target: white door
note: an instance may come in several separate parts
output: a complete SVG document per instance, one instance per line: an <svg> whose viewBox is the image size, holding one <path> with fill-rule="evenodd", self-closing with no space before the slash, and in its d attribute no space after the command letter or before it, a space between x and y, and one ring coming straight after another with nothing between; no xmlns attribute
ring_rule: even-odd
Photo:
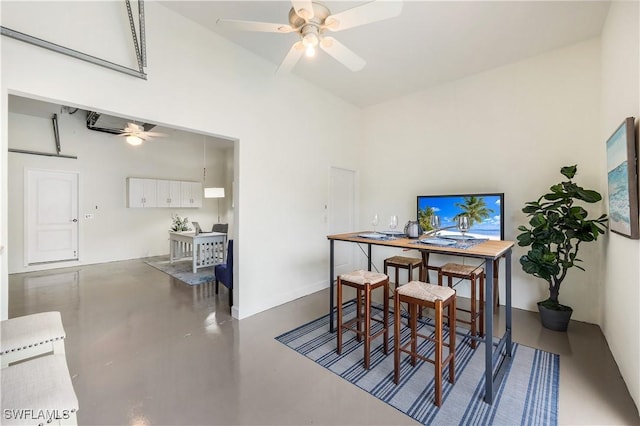
<svg viewBox="0 0 640 426"><path fill-rule="evenodd" d="M330 184L328 214L328 230L329 234L334 234L352 232L357 231L356 226L356 171L335 167L331 167L330 174ZM354 244L348 243L334 242L334 261L335 273L338 274L349 272L354 269Z"/></svg>
<svg viewBox="0 0 640 426"><path fill-rule="evenodd" d="M25 264L74 260L78 260L78 174L73 172L26 169L25 177Z"/></svg>

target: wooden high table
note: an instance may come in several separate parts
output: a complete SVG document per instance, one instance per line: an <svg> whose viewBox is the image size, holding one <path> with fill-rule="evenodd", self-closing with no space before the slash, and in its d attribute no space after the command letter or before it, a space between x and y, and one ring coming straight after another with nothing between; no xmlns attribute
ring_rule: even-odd
<svg viewBox="0 0 640 426"><path fill-rule="evenodd" d="M512 360L512 317L511 294L511 255L514 241L489 240L465 249L417 243L417 239L399 238L386 240L358 237L362 232L351 233L331 235L327 236L330 243L330 270L329 321L330 331L334 333L334 285L335 281L334 260L334 245L335 241L363 244L367 245L368 269L371 270L372 262L372 245L382 246L416 250L423 252L483 259L486 277L485 282L485 304L484 308L485 322L485 337L475 337L485 344L485 390L484 401L489 404L493 403L494 395ZM505 331L497 343L493 343L493 337L494 325L493 280L488 277L494 277L494 262L500 258L505 257ZM493 372L497 364L498 368Z"/></svg>

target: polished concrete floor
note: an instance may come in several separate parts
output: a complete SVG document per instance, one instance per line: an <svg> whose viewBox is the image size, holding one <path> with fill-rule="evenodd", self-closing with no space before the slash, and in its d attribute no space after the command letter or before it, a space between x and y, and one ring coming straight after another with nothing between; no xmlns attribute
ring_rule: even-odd
<svg viewBox="0 0 640 426"><path fill-rule="evenodd" d="M212 285L189 286L137 260L52 271L10 275L9 280L9 317L51 310L60 311L67 335L66 344L67 359L80 407L78 423L107 425L214 424L306 425L311 424L343 425L352 424L393 425L416 424L411 418L371 396L274 340L275 336L327 313L327 291L319 292L240 321L231 318L225 287L215 297ZM566 425L640 424L640 419L599 327L573 321L567 333L552 332L541 327L536 313L514 310L514 341L561 354L559 420Z"/></svg>

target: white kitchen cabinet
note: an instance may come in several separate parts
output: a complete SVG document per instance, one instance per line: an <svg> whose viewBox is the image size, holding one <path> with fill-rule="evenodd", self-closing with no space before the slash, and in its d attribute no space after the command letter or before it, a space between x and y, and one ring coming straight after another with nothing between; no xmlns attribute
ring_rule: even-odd
<svg viewBox="0 0 640 426"><path fill-rule="evenodd" d="M157 180L157 207L163 207L170 208L182 206L182 182L169 180Z"/></svg>
<svg viewBox="0 0 640 426"><path fill-rule="evenodd" d="M162 179L132 178L127 178L127 207L132 208L147 208L151 207L166 208L198 208L202 207L203 192L202 183L198 182L178 181Z"/></svg>
<svg viewBox="0 0 640 426"><path fill-rule="evenodd" d="M202 200L203 196L202 189L202 184L199 182L184 182L184 180L181 184L181 197L182 203L181 207L190 207L197 208L202 207Z"/></svg>
<svg viewBox="0 0 640 426"><path fill-rule="evenodd" d="M157 207L157 182L155 179L133 178L127 178L127 193L128 207L133 208L144 208Z"/></svg>

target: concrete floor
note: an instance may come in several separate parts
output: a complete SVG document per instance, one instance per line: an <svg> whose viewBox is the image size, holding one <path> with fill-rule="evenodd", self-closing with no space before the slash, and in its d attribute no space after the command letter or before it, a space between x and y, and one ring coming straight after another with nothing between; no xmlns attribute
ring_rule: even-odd
<svg viewBox="0 0 640 426"><path fill-rule="evenodd" d="M230 318L226 288L222 287L217 298L211 284L191 287L137 260L50 271L10 275L9 280L9 317L51 310L61 311L66 334L67 360L80 406L79 424L114 425L205 424L259 424L263 425L340 424L402 425L415 423L412 419L274 340L275 336L327 313L327 291L319 292L240 321ZM640 424L640 417L598 326L572 321L567 333L553 332L540 327L537 313L514 309L514 341L561 355L559 421L568 425Z"/></svg>

